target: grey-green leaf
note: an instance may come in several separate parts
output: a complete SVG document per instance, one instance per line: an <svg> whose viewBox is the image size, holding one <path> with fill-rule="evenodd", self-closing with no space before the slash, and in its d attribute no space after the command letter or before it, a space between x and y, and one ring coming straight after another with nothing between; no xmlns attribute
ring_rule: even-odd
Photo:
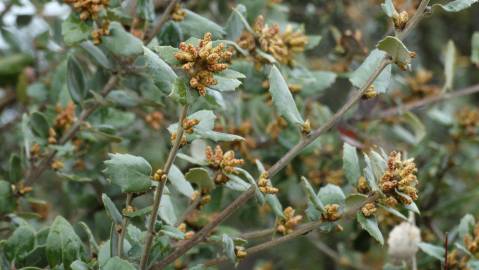
<svg viewBox="0 0 479 270"><path fill-rule="evenodd" d="M88 91L85 81L85 77L82 69L80 65L76 59L72 56L69 56L67 63L67 85L70 95L74 101L78 104L82 102Z"/></svg>
<svg viewBox="0 0 479 270"><path fill-rule="evenodd" d="M76 234L73 228L67 220L60 216L58 216L54 221L50 228L48 236L46 242L46 254L49 265L53 268L58 265L62 264L66 270L71 270L70 265L76 260L81 258L82 246L81 240Z"/></svg>
<svg viewBox="0 0 479 270"><path fill-rule="evenodd" d="M421 250L430 256L431 256L441 261L444 261L445 251L445 250L443 247L434 245L428 243L422 242L421 242L417 244L420 250Z"/></svg>
<svg viewBox="0 0 479 270"><path fill-rule="evenodd" d="M222 243L224 252L226 256L229 259L233 262L235 262L236 261L235 246L234 242L232 238L225 234L223 234L222 237Z"/></svg>
<svg viewBox="0 0 479 270"><path fill-rule="evenodd" d="M452 90L454 78L456 55L456 48L453 41L449 40L447 44L445 55L444 66L445 84L444 82L443 92L450 90Z"/></svg>
<svg viewBox="0 0 479 270"><path fill-rule="evenodd" d="M473 64L479 65L479 32L474 32L471 42L471 60Z"/></svg>
<svg viewBox="0 0 479 270"><path fill-rule="evenodd" d="M102 200L106 211L108 215L112 220L115 224L120 225L122 224L122 216L120 212L116 207L112 200L105 194L103 192L102 196Z"/></svg>
<svg viewBox="0 0 479 270"><path fill-rule="evenodd" d="M384 239L382 234L378 226L377 220L374 216L366 218L361 212L357 212L357 220L361 227L365 230L376 240L382 245L384 245Z"/></svg>
<svg viewBox="0 0 479 270"><path fill-rule="evenodd" d="M121 154L118 153L114 154L109 154L110 159L105 161L106 168L104 171L108 176L113 184L117 185L121 188L122 192L143 192L149 189L151 182L150 177L152 170L151 166L144 158L127 154Z"/></svg>
<svg viewBox="0 0 479 270"><path fill-rule="evenodd" d="M5 254L7 258L11 261L17 260L18 261L24 258L28 253L34 249L35 245L35 232L30 225L22 225L16 229L10 237L6 240L4 248Z"/></svg>
<svg viewBox="0 0 479 270"><path fill-rule="evenodd" d="M10 157L9 164L9 170L8 179L10 183L15 183L22 179L22 166L20 157L16 154L12 154Z"/></svg>
<svg viewBox="0 0 479 270"><path fill-rule="evenodd" d="M331 184L327 184L326 186L321 187L321 188L318 193L318 196L321 201L324 205L333 204L338 204L341 206L345 206L345 200L346 198L343 192L339 186Z"/></svg>
<svg viewBox="0 0 479 270"><path fill-rule="evenodd" d="M352 185L356 184L361 174L356 148L344 142L343 147L343 170L349 183Z"/></svg>
<svg viewBox="0 0 479 270"><path fill-rule="evenodd" d="M185 17L182 21L178 23L183 32L188 35L199 38L202 38L206 32L210 32L216 40L226 33L224 32L222 27L210 20L187 9L183 9L186 13Z"/></svg>
<svg viewBox="0 0 479 270"><path fill-rule="evenodd" d="M91 41L85 41L80 44L80 45L91 57L92 59L103 67L107 69L111 69L112 68L112 64L111 62L99 47L95 46Z"/></svg>
<svg viewBox="0 0 479 270"><path fill-rule="evenodd" d="M275 108L281 116L285 117L290 123L300 126L304 125L304 121L296 106L295 102L286 82L281 73L277 67L273 65L270 72L269 77L269 82L270 86L269 91L271 93L273 101Z"/></svg>
<svg viewBox="0 0 479 270"><path fill-rule="evenodd" d="M76 14L72 13L61 25L61 29L64 41L68 46L74 45L89 38L93 29L92 26L83 21L80 20Z"/></svg>
<svg viewBox="0 0 479 270"><path fill-rule="evenodd" d="M42 138L47 138L49 134L49 125L47 120L43 113L39 112L34 112L30 117L30 124L35 135L36 135Z"/></svg>
<svg viewBox="0 0 479 270"><path fill-rule="evenodd" d="M473 231L475 224L475 220L474 216L470 214L466 214L461 220L459 225L458 227L458 231L460 238L461 239L465 239L463 238L467 235L470 235Z"/></svg>
<svg viewBox="0 0 479 270"><path fill-rule="evenodd" d="M394 4L392 0L384 0L386 1L382 4L381 5L382 8L388 17L391 17L397 12L394 6Z"/></svg>
<svg viewBox="0 0 479 270"><path fill-rule="evenodd" d="M403 69L409 65L411 61L411 53L403 43L403 42L396 37L391 36L387 36L377 44L377 48L387 53L391 57L394 62L399 65Z"/></svg>
<svg viewBox="0 0 479 270"><path fill-rule="evenodd" d="M182 194L189 198L193 196L194 191L190 183L191 182L188 182L183 174L179 168L174 165L172 165L168 174L168 178L173 187Z"/></svg>
<svg viewBox="0 0 479 270"><path fill-rule="evenodd" d="M309 182L305 177L301 177L302 181L302 184L307 194L309 201L314 205L316 209L320 211L324 211L324 206L320 199L318 197L316 193L313 188Z"/></svg>
<svg viewBox="0 0 479 270"><path fill-rule="evenodd" d="M177 76L173 69L155 53L146 47L143 47L144 52L144 56L146 64L146 69L148 73L155 82L158 87L166 92L172 91L175 82L177 78Z"/></svg>
<svg viewBox="0 0 479 270"><path fill-rule="evenodd" d="M449 2L446 4L434 4L433 7L439 7L443 9L444 11L449 12L458 12L468 8L479 1L479 0L456 0L454 1Z"/></svg>
<svg viewBox="0 0 479 270"><path fill-rule="evenodd" d="M351 74L349 78L350 81L355 87L360 88L366 85L369 78L376 70L379 66L380 62L386 57L386 53L378 49L374 49L368 56L360 66L353 72ZM375 89L378 93L382 93L386 92L389 86L391 79L391 65L388 65L380 74L373 83Z"/></svg>
<svg viewBox="0 0 479 270"><path fill-rule="evenodd" d="M15 198L12 190L11 185L8 181L0 180L0 214L5 214L10 212L14 210L16 206L16 198Z"/></svg>
<svg viewBox="0 0 479 270"><path fill-rule="evenodd" d="M112 22L110 25L110 34L102 38L102 45L111 53L116 56L121 57L134 57L143 54L143 43L137 38L128 32L122 27L120 23L116 22Z"/></svg>
<svg viewBox="0 0 479 270"><path fill-rule="evenodd" d="M279 200L276 195L272 194L266 194L265 196L266 202L271 208L276 216L276 217L280 218L284 218L283 208L280 201Z"/></svg>
<svg viewBox="0 0 479 270"><path fill-rule="evenodd" d="M163 191L163 195L161 198L161 200L158 214L163 221L169 225L173 226L177 222L177 218L175 208L173 203L169 194L169 190L166 186Z"/></svg>
<svg viewBox="0 0 479 270"><path fill-rule="evenodd" d="M115 256L116 257L109 258L103 266L103 267L99 268L102 270L135 270L135 267L132 265L127 261Z"/></svg>
<svg viewBox="0 0 479 270"><path fill-rule="evenodd" d="M206 169L202 168L192 168L185 174L185 178L190 182L197 184L200 188L206 188L204 189L212 190L215 186L215 184L213 180Z"/></svg>

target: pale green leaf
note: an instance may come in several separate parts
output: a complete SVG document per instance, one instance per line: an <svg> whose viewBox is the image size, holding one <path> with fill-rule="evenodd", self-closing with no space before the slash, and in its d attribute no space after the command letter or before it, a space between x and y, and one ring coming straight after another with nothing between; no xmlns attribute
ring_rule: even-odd
<svg viewBox="0 0 479 270"><path fill-rule="evenodd" d="M65 43L69 46L74 45L89 38L93 29L93 27L85 22L80 20L78 16L73 12L66 20L64 20L61 26L61 30Z"/></svg>
<svg viewBox="0 0 479 270"><path fill-rule="evenodd" d="M200 188L204 188L208 190L210 190L214 189L215 185L214 181L213 180L206 169L202 168L191 168L185 175L185 177L189 182L197 184Z"/></svg>
<svg viewBox="0 0 479 270"><path fill-rule="evenodd" d="M391 57L394 62L399 65L403 69L409 65L411 61L411 53L403 43L403 42L396 37L391 36L387 36L377 44L377 48L387 53Z"/></svg>
<svg viewBox="0 0 479 270"><path fill-rule="evenodd" d="M190 183L191 182L188 182L183 174L179 168L174 165L172 165L168 174L168 178L173 187L182 194L189 198L193 196L194 191Z"/></svg>
<svg viewBox="0 0 479 270"><path fill-rule="evenodd" d="M112 200L105 194L103 192L102 196L102 200L106 211L108 215L112 220L115 224L120 225L122 224L122 216L120 212L116 207Z"/></svg>
<svg viewBox="0 0 479 270"><path fill-rule="evenodd" d="M110 25L110 34L102 38L102 45L111 53L115 56L122 57L135 57L140 55L144 53L142 41L137 38L125 30L120 23L116 22L112 22Z"/></svg>
<svg viewBox="0 0 479 270"><path fill-rule="evenodd" d="M434 4L433 7L439 7L443 9L444 11L449 12L458 12L468 8L479 1L479 0L456 0L454 1L449 2L446 4Z"/></svg>
<svg viewBox="0 0 479 270"><path fill-rule="evenodd" d="M278 68L276 66L272 66L269 76L269 82L270 86L269 91L271 93L273 101L275 108L281 116L285 117L290 123L301 126L304 124L304 121L296 106L295 102L286 82Z"/></svg>
<svg viewBox="0 0 479 270"><path fill-rule="evenodd" d="M226 33L221 26L210 20L187 9L183 9L186 14L183 20L178 23L183 32L188 35L199 38L202 38L205 33L210 32L215 39L219 38Z"/></svg>
<svg viewBox="0 0 479 270"><path fill-rule="evenodd" d="M392 17L396 12L397 14L396 8L395 10L394 4L392 0L384 0L386 1L382 4L381 5L382 8L388 17Z"/></svg>
<svg viewBox="0 0 479 270"><path fill-rule="evenodd" d="M127 261L115 256L116 257L109 258L103 266L102 268L101 266L101 270L135 270L135 267L132 265Z"/></svg>
<svg viewBox="0 0 479 270"><path fill-rule="evenodd" d="M479 65L479 32L474 32L471 42L471 60L474 64Z"/></svg>
<svg viewBox="0 0 479 270"><path fill-rule="evenodd" d="M349 79L353 86L360 88L366 85L369 78L376 70L379 66L380 62L386 57L386 53L380 50L374 49L368 56L364 61L355 71L351 73ZM380 74L372 84L375 88L378 93L382 93L386 92L389 86L391 79L391 67L389 64Z"/></svg>
<svg viewBox="0 0 479 270"><path fill-rule="evenodd" d="M49 265L53 268L57 266L62 264L66 270L70 270L70 265L76 260L81 258L82 248L82 243L80 239L76 234L73 228L67 220L60 216L58 216L51 225L46 242L46 255Z"/></svg>
<svg viewBox="0 0 479 270"><path fill-rule="evenodd" d="M151 182L150 177L152 170L151 166L144 158L127 154L121 154L118 153L114 154L109 154L110 159L105 161L106 168L103 172L108 176L112 183L117 185L121 188L122 192L143 192L149 189Z"/></svg>
<svg viewBox="0 0 479 270"><path fill-rule="evenodd" d="M454 77L456 56L456 48L453 41L449 40L447 44L446 50L445 54L444 67L445 82L443 88L443 92L450 90L452 90Z"/></svg>
<svg viewBox="0 0 479 270"><path fill-rule="evenodd" d="M344 142L343 147L343 170L349 183L352 185L356 184L361 174L356 148Z"/></svg>
<svg viewBox="0 0 479 270"><path fill-rule="evenodd" d="M418 245L419 249L430 256L431 256L441 261L444 261L445 251L445 250L442 246L438 246L423 242L419 242Z"/></svg>
<svg viewBox="0 0 479 270"><path fill-rule="evenodd" d="M225 234L222 235L222 240L223 250L227 258L233 262L235 262L236 261L235 246L234 242L232 238Z"/></svg>
<svg viewBox="0 0 479 270"><path fill-rule="evenodd" d="M382 245L384 245L384 239L382 234L378 226L378 224L375 216L370 217L366 218L361 212L357 212L357 220L360 225L361 225L362 229L366 230L370 235Z"/></svg>

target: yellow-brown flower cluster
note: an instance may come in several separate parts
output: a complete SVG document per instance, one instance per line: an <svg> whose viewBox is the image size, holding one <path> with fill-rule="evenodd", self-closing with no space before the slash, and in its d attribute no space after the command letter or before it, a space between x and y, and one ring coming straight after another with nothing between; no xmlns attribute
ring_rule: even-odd
<svg viewBox="0 0 479 270"><path fill-rule="evenodd" d="M199 209L211 201L211 195L209 194L209 190L203 189L201 191L195 191L191 199L193 201L198 200L196 199L200 198L200 200L197 208Z"/></svg>
<svg viewBox="0 0 479 270"><path fill-rule="evenodd" d="M396 29L402 31L405 27L407 24L409 20L409 16L407 11L402 11L399 13L395 12L392 17L393 22Z"/></svg>
<svg viewBox="0 0 479 270"><path fill-rule="evenodd" d="M479 221L477 224L476 222L472 235L468 234L467 233L464 237L464 243L467 249L473 254L477 256L479 255Z"/></svg>
<svg viewBox="0 0 479 270"><path fill-rule="evenodd" d="M57 115L54 121L53 127L49 128L48 143L51 144L56 144L58 137L58 132L62 133L71 127L76 119L75 112L75 106L73 102L69 102L65 108L60 107L62 106L57 105L55 110L56 110Z"/></svg>
<svg viewBox="0 0 479 270"><path fill-rule="evenodd" d="M229 179L225 174L235 173L236 171L235 167L240 166L244 164L244 159L236 159L234 151L230 150L224 153L221 146L217 145L214 151L209 145L205 151L205 155L209 166L215 169L219 169L220 170L217 174L215 178L215 182L219 184L226 183Z"/></svg>
<svg viewBox="0 0 479 270"><path fill-rule="evenodd" d="M477 133L477 129L479 128L479 110L466 107L459 110L456 115L456 118L461 129L466 135L473 135Z"/></svg>
<svg viewBox="0 0 479 270"><path fill-rule="evenodd" d="M185 16L186 16L186 12L182 9L180 4L177 3L175 6L175 7L171 14L171 19L178 22L184 20Z"/></svg>
<svg viewBox="0 0 479 270"><path fill-rule="evenodd" d="M322 214L322 219L328 221L332 222L336 221L340 219L342 215L340 211L340 205L336 204L328 204L324 206L324 211Z"/></svg>
<svg viewBox="0 0 479 270"><path fill-rule="evenodd" d="M223 71L228 68L228 64L224 62L229 62L232 56L232 52L228 50L225 50L223 42L214 48L212 44L212 37L211 33L206 33L200 42L198 47L182 42L179 46L180 51L175 54L176 59L182 63L183 63L183 68L188 74L190 78L190 86L198 91L201 96L205 96L207 87L218 84L214 77L214 73Z"/></svg>
<svg viewBox="0 0 479 270"><path fill-rule="evenodd" d="M240 46L245 49L252 50L256 48L256 42L254 38L256 34L258 46L264 51L272 54L277 61L283 64L293 64L294 55L304 51L309 39L300 31L294 31L293 27L289 25L282 34L280 31L279 25L275 24L271 26L265 24L264 17L260 15L256 20L253 29L255 33L254 34L248 33L243 34L240 38L239 43Z"/></svg>
<svg viewBox="0 0 479 270"><path fill-rule="evenodd" d="M76 120L75 111L75 107L74 103L70 101L65 108L60 107L62 106L57 105L56 108L57 115L55 119L54 124L55 129L60 130L65 130L71 127L71 126L74 122Z"/></svg>
<svg viewBox="0 0 479 270"><path fill-rule="evenodd" d="M454 249L454 250L450 252L447 256L447 269L454 270L470 270L470 269L467 265L470 258L468 255L462 254L462 252L459 252L458 249Z"/></svg>
<svg viewBox="0 0 479 270"><path fill-rule="evenodd" d="M468 263L471 258L468 254L464 254L464 252L461 252L455 249L449 253L447 259L447 263L448 269L469 270ZM475 258L479 258L479 222L475 224L472 234L466 234L464 237L464 244L467 251L471 253Z"/></svg>
<svg viewBox="0 0 479 270"><path fill-rule="evenodd" d="M279 192L279 189L272 186L270 181L268 172L263 172L260 176L258 182L258 187L261 192L267 194L275 194Z"/></svg>
<svg viewBox="0 0 479 270"><path fill-rule="evenodd" d="M194 127L199 124L200 121L197 119L187 119L187 118L183 120L182 124L182 128L183 128L185 133L189 134L193 133L193 127Z"/></svg>
<svg viewBox="0 0 479 270"><path fill-rule="evenodd" d="M277 139L279 136L281 131L287 127L287 123L285 119L281 117L277 117L274 121L270 122L266 128L266 132L270 135L272 139Z"/></svg>
<svg viewBox="0 0 479 270"><path fill-rule="evenodd" d="M164 118L163 113L162 113L159 111L153 111L155 112L148 113L144 118L145 122L153 129L155 130L159 130L161 126L161 124Z"/></svg>
<svg viewBox="0 0 479 270"><path fill-rule="evenodd" d="M283 234L288 234L292 232L293 232L296 227L301 221L303 219L302 215L295 215L295 210L291 207L287 207L287 208L283 210L284 218L284 219L279 220L277 225L276 227L276 231Z"/></svg>
<svg viewBox="0 0 479 270"><path fill-rule="evenodd" d="M71 4L77 13L78 12L80 15L80 19L83 20L93 19L94 20L98 18L99 13L104 7L108 7L109 3L109 0L65 0L65 3Z"/></svg>
<svg viewBox="0 0 479 270"><path fill-rule="evenodd" d="M282 61L286 61L287 64L292 64L293 59L295 54L304 52L305 48L308 43L308 37L301 31L294 31L293 27L290 25L288 25L285 30L281 37L286 46L287 50L287 58Z"/></svg>
<svg viewBox="0 0 479 270"><path fill-rule="evenodd" d="M108 20L104 20L100 28L98 28L92 31L91 35L93 42L93 43L97 45L101 43L101 38L106 35L109 35L110 33L109 26L110 28L110 23Z"/></svg>
<svg viewBox="0 0 479 270"><path fill-rule="evenodd" d="M398 201L406 205L412 203L412 201L417 200L418 196L416 186L418 181L416 175L417 169L413 159L403 160L402 161L400 152L393 151L389 155L387 162L387 168L379 182L379 186L382 192L386 195L386 199L384 201L388 206L395 207L398 203ZM406 194L409 198L399 195L396 191Z"/></svg>
<svg viewBox="0 0 479 270"><path fill-rule="evenodd" d="M178 231L179 230L184 233L184 239L187 240L191 238L195 233L195 232L191 230L189 231L187 231L187 227L185 223L181 223L178 227Z"/></svg>
<svg viewBox="0 0 479 270"><path fill-rule="evenodd" d="M370 85L364 92L362 96L362 99L371 99L376 97L377 95L378 97L378 92L376 90L374 85Z"/></svg>
<svg viewBox="0 0 479 270"><path fill-rule="evenodd" d="M362 205L361 211L365 217L369 217L375 214L377 210L375 203L371 202L372 203L366 203L363 207Z"/></svg>
<svg viewBox="0 0 479 270"><path fill-rule="evenodd" d="M247 255L246 249L242 246L235 246L234 248L235 254L237 259L242 259L246 257Z"/></svg>
<svg viewBox="0 0 479 270"><path fill-rule="evenodd" d="M156 170L153 176L153 178L154 180L159 182L164 181L167 179L167 175L166 174L162 169L157 169L159 170Z"/></svg>
<svg viewBox="0 0 479 270"><path fill-rule="evenodd" d="M64 165L64 163L63 162L58 160L54 160L51 164L50 166L53 170L57 171L63 169Z"/></svg>

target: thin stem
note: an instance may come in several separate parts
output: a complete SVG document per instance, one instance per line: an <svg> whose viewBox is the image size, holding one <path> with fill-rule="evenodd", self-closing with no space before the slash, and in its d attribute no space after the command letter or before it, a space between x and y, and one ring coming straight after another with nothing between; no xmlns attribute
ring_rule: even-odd
<svg viewBox="0 0 479 270"><path fill-rule="evenodd" d="M168 20L170 16L178 1L179 0L172 0L166 8L163 14L160 19L156 22L153 28L150 32L146 34L144 43L147 44L160 32L163 26Z"/></svg>
<svg viewBox="0 0 479 270"><path fill-rule="evenodd" d="M272 177L283 168L307 146L317 139L320 135L332 128L337 121L355 104L358 102L363 94L383 71L386 66L390 64L390 59L386 55L380 62L378 66L375 70L369 77L365 85L358 90L324 125L310 133L306 138L301 141L291 149L277 162L268 170L269 176ZM207 225L193 236L190 240L186 241L180 246L158 263L156 269L163 269L178 258L184 254L194 246L202 241L222 222L254 196L255 191L254 187L251 187L244 192L220 213ZM422 16L430 0L422 0L416 13L405 28L404 33L398 37L403 40L414 26L415 27Z"/></svg>
<svg viewBox="0 0 479 270"><path fill-rule="evenodd" d="M248 256L255 253L277 246L283 243L297 238L298 237L303 236L316 228L323 223L323 220L319 219L321 220L314 221L300 225L297 229L290 233L281 237L272 239L272 240L256 245L247 249L246 250ZM362 203L355 207L348 210L343 214L343 218L350 218L365 204L373 201L377 199L379 194L373 193ZM229 259L224 256L207 261L204 264L204 266L208 267L226 262ZM275 232L275 230L272 231Z"/></svg>
<svg viewBox="0 0 479 270"><path fill-rule="evenodd" d="M430 96L419 100L409 102L405 104L374 113L374 118L380 118L380 119L389 117L393 116L422 107L443 101L451 99L479 93L479 84L471 86L455 91L439 95L434 96ZM362 117L356 120L363 120L368 117Z"/></svg>
<svg viewBox="0 0 479 270"><path fill-rule="evenodd" d="M127 217L126 215L123 217L121 231L119 236L118 249L117 253L120 258L124 257L123 256L124 250L124 239L126 234L129 221L128 215ZM130 206L133 198L133 194L132 193L128 193L127 192L125 206L127 210Z"/></svg>
<svg viewBox="0 0 479 270"><path fill-rule="evenodd" d="M264 229L256 231L248 232L241 234L239 238L247 240L255 239L270 236L274 233L275 229L273 228L267 228L269 229Z"/></svg>
<svg viewBox="0 0 479 270"><path fill-rule="evenodd" d="M165 180L159 182L158 186L156 188L155 192L152 212L151 212L145 244L142 256L140 262L140 269L142 270L146 269L150 251L155 233L155 226L157 218L159 208L164 188L168 179L167 177ZM179 119L178 126L176 133L176 139L174 142L164 166L163 173L167 176L172 165L176 157L178 151L180 147L184 131L182 124L187 115L188 107L187 105L184 105Z"/></svg>
<svg viewBox="0 0 479 270"><path fill-rule="evenodd" d="M87 108L84 108L77 120L74 123L66 132L58 142L58 145L63 145L73 138L80 128L83 123L100 105L98 103ZM37 166L34 166L29 169L26 176L25 184L29 184L35 179L39 177L48 167L53 160L58 150L54 150L41 160ZM110 91L113 90L119 79L118 75L112 75L102 90L99 95L103 97L107 96Z"/></svg>

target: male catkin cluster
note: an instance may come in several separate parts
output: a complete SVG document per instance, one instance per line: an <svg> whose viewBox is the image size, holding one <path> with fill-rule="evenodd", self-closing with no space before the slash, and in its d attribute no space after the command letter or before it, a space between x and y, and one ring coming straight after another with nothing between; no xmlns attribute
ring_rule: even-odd
<svg viewBox="0 0 479 270"><path fill-rule="evenodd" d="M295 211L292 207L288 207L283 211L284 217L284 219L279 220L277 225L276 227L276 231L283 234L288 234L292 232L293 232L296 227L301 221L303 217L301 216L303 215L295 215Z"/></svg>
<svg viewBox="0 0 479 270"><path fill-rule="evenodd" d="M303 52L308 42L307 36L301 31L295 31L291 25L288 25L282 34L280 30L279 25L275 24L271 26L265 24L264 17L260 15L256 20L253 29L254 33L247 32L243 32L238 41L239 46L244 49L251 51L255 50L257 46L262 50L271 54L279 63L292 65L294 57L297 53Z"/></svg>
<svg viewBox="0 0 479 270"><path fill-rule="evenodd" d="M96 20L98 17L99 12L105 7L108 7L109 3L109 0L65 0L65 3L68 3L72 5L76 12L80 13L80 19L84 21L90 19Z"/></svg>
<svg viewBox="0 0 479 270"><path fill-rule="evenodd" d="M215 169L219 169L220 170L215 178L215 182L219 184L225 183L230 179L224 174L230 174L236 172L236 167L244 164L244 159L236 159L234 151L230 150L224 153L222 147L217 145L214 151L209 145L205 151L205 155L209 166Z"/></svg>
<svg viewBox="0 0 479 270"><path fill-rule="evenodd" d="M418 196L416 186L418 181L416 175L417 169L413 159L403 160L402 161L400 152L393 151L389 155L387 162L387 168L379 182L380 189L386 196L385 202L388 206L395 207L399 201L403 204L407 205L412 203L412 201L417 200ZM405 194L409 197L401 196L397 191Z"/></svg>
<svg viewBox="0 0 479 270"><path fill-rule="evenodd" d="M232 56L232 52L225 49L222 43L215 47L212 44L212 37L211 33L206 33L197 48L196 46L182 42L179 46L180 51L175 54L177 60L183 63L183 68L190 77L189 83L191 87L197 90L201 96L206 96L206 88L217 84L217 81L214 77L214 73L220 72L226 70L229 66L226 62L230 61Z"/></svg>
<svg viewBox="0 0 479 270"><path fill-rule="evenodd" d="M178 22L181 21L183 21L186 15L186 12L182 9L180 4L176 4L174 9L171 14L171 19Z"/></svg>

